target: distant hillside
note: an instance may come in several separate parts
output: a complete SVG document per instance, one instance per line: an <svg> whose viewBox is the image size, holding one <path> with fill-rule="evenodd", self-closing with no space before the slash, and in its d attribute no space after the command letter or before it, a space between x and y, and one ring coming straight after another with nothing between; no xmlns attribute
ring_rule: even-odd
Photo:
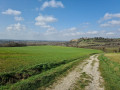
<svg viewBox="0 0 120 90"><path fill-rule="evenodd" d="M97 37L93 38L85 38L75 39L74 41L74 39L68 42L67 45L68 46L72 47L85 48L99 49L110 52L110 51L113 52L118 52L120 47L120 38L108 38Z"/></svg>

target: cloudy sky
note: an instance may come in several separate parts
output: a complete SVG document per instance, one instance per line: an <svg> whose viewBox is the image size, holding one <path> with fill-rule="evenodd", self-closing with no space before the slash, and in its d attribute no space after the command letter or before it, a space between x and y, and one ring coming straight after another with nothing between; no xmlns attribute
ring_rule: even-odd
<svg viewBox="0 0 120 90"><path fill-rule="evenodd" d="M120 37L120 0L0 0L0 39L9 39L30 40L69 40L78 38L83 37L105 37L116 38Z"/></svg>

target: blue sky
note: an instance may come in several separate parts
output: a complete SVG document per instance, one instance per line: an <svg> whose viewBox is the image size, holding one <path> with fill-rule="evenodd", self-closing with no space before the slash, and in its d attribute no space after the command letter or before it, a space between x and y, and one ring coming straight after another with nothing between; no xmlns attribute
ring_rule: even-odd
<svg viewBox="0 0 120 90"><path fill-rule="evenodd" d="M78 38L83 37L96 37L98 36L103 37L118 38L120 35L120 0L0 0L0 39L9 39L30 40L69 40Z"/></svg>

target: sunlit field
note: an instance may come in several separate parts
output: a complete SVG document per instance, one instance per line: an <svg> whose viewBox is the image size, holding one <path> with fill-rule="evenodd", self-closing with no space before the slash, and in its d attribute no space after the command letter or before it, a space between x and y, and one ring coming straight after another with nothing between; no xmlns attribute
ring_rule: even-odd
<svg viewBox="0 0 120 90"><path fill-rule="evenodd" d="M21 68L25 68L30 67L37 64L41 64L41 63L43 64L48 63L59 62L65 60L69 60L78 58L82 56L91 54L92 53L97 53L100 51L89 49L85 49L71 48L67 47L51 46L35 46L31 47L10 47L0 48L0 72L17 71L21 69Z"/></svg>
<svg viewBox="0 0 120 90"><path fill-rule="evenodd" d="M29 46L27 47L6 47L0 48L0 79L1 77L0 85L2 85L1 89L7 89L11 87L13 89L23 90L23 88L27 89L29 88L33 89L38 88L47 84L52 80L50 79L54 80L55 77L63 73L81 61L87 58L91 55L96 53L100 53L103 51L91 49L76 48L70 47L52 46ZM37 86L36 87L36 83L39 85ZM38 84L37 82L39 81L39 83ZM34 86L35 84L35 88ZM47 80L49 81L46 81ZM25 84L27 85L24 85Z"/></svg>

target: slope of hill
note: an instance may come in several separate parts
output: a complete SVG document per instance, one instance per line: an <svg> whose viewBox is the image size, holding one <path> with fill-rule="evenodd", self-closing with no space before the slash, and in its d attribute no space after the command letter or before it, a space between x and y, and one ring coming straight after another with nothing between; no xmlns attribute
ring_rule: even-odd
<svg viewBox="0 0 120 90"><path fill-rule="evenodd" d="M102 50L106 52L120 52L120 39L118 38L113 38L115 39L111 38L108 38L96 37L94 38L82 38L75 40L77 39L73 40L69 41L71 42L67 42L67 46L73 47L86 48L98 49Z"/></svg>

